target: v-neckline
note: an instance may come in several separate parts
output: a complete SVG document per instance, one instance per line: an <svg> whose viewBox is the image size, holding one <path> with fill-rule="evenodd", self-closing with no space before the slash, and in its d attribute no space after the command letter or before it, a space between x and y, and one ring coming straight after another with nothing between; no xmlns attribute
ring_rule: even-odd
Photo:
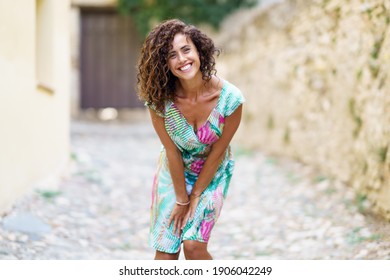
<svg viewBox="0 0 390 280"><path fill-rule="evenodd" d="M197 136L197 132L206 125L209 121L214 112L218 107L223 93L224 93L226 85L226 81L224 81L221 89L218 98L216 105L213 107L204 123L195 130L195 128L189 123L187 119L184 115L180 110L176 104L172 101L172 106L179 112L186 124L190 127L192 132Z"/></svg>

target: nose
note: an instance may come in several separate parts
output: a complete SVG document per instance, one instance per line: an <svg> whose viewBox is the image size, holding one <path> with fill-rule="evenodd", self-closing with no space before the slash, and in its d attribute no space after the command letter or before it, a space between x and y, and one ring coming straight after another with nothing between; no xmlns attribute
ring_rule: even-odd
<svg viewBox="0 0 390 280"><path fill-rule="evenodd" d="M180 63L181 62L185 60L185 56L181 53L179 51L178 55L178 59Z"/></svg>

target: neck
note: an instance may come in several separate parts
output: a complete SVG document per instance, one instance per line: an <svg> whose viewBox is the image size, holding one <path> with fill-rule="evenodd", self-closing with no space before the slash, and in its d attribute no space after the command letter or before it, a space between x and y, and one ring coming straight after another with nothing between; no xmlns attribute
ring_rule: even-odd
<svg viewBox="0 0 390 280"><path fill-rule="evenodd" d="M203 79L201 75L197 75L194 79L188 80L179 80L178 83L178 87L184 96L192 99L192 98L196 99L200 93L201 94L204 90L205 84Z"/></svg>

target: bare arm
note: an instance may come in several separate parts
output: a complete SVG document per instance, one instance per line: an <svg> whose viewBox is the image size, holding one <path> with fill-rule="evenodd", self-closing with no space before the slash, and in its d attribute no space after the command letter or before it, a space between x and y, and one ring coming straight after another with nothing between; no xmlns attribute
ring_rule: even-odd
<svg viewBox="0 0 390 280"><path fill-rule="evenodd" d="M196 182L191 195L195 197L199 196L207 187L213 178L219 166L225 155L226 150L233 137L239 126L241 120L242 110L242 105L240 105L230 116L226 117L224 129L222 134L219 140L212 145L211 150L204 164Z"/></svg>
<svg viewBox="0 0 390 280"><path fill-rule="evenodd" d="M165 148L170 172L176 197L176 201L184 203L189 200L186 190L183 161L181 153L168 134L165 128L164 119L156 114L153 110L149 109L150 114L152 121L153 126L160 139L161 142ZM183 225L185 216L188 211L188 206L183 206L175 205L168 223L170 225L173 220L174 224L174 229L178 231Z"/></svg>

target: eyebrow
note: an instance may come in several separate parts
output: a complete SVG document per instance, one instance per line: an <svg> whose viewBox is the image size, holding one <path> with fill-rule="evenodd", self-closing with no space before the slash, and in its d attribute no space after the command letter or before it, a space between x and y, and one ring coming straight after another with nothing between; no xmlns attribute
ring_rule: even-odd
<svg viewBox="0 0 390 280"><path fill-rule="evenodd" d="M192 47L188 44L187 44L183 46L179 49L181 50L187 47ZM171 54L177 52L175 50L171 50L171 52L170 50L168 54Z"/></svg>

